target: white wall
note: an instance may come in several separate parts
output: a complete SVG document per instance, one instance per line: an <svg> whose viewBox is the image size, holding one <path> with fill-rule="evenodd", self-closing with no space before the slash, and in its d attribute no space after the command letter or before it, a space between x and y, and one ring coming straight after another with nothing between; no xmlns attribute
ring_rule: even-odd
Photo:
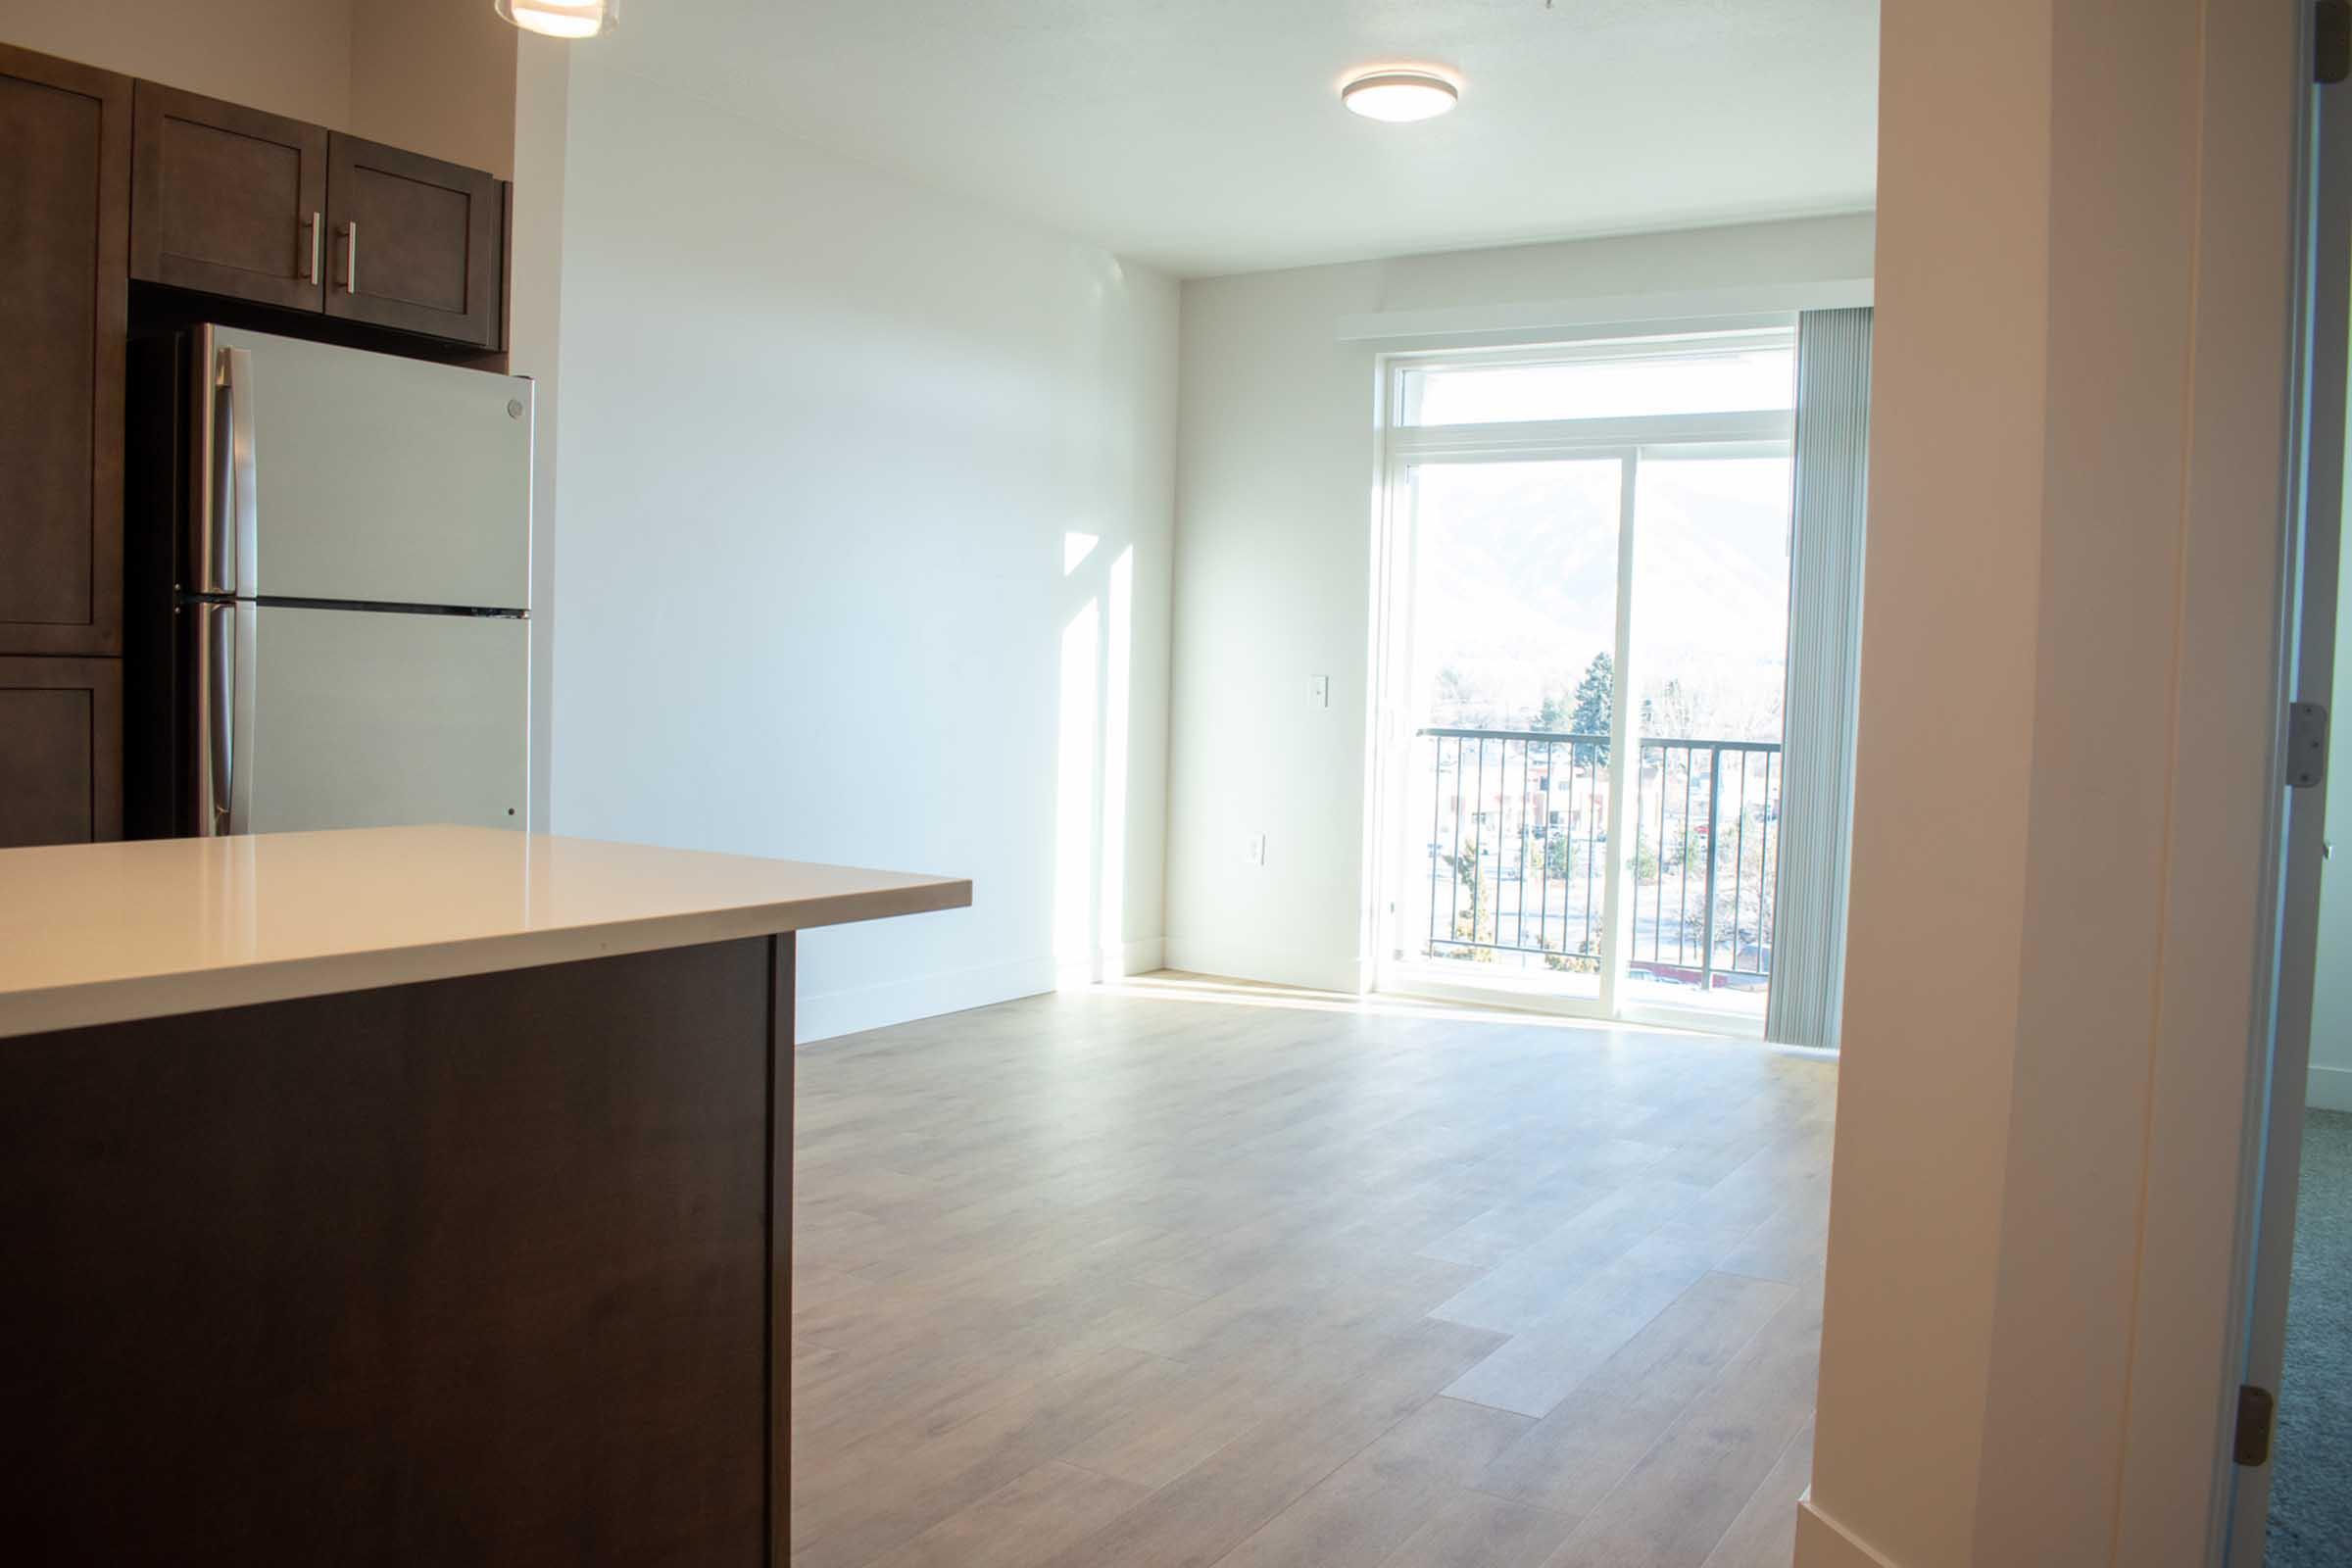
<svg viewBox="0 0 2352 1568"><path fill-rule="evenodd" d="M2308 1104L2321 1108L2352 1112L2352 720L2338 724L2340 738L2333 743L2325 812L2330 843L2346 850L2324 863L2314 989ZM2339 716L2352 711L2352 549L2341 557L2332 704ZM2352 506L2346 507L2346 522L2352 525Z"/></svg>
<svg viewBox="0 0 2352 1568"><path fill-rule="evenodd" d="M2203 1564L2222 1476L2221 1422L2235 1379L2229 1327L2239 1154L2252 1078L2279 581L2296 62L2292 0L2235 6L2225 28L2199 0L2150 0L2119 33L2108 12L2060 0L1893 1L1884 9L1870 514L1849 942L1814 1471L1795 1558L1801 1568Z"/></svg>
<svg viewBox="0 0 2352 1568"><path fill-rule="evenodd" d="M354 30L350 0L0 0L0 41L330 126L348 126L351 109Z"/></svg>
<svg viewBox="0 0 2352 1568"><path fill-rule="evenodd" d="M350 112L347 121L333 122L363 136L511 178L514 171L517 49L523 34L497 16L486 0L404 0L395 6L361 0L351 6L352 60Z"/></svg>
<svg viewBox="0 0 2352 1568"><path fill-rule="evenodd" d="M1102 252L836 159L753 119L627 72L627 29L572 60L564 181L552 825L565 833L971 876L973 909L809 935L802 946L800 1033L809 1038L1037 992L1102 945L1119 968L1158 962L1177 290ZM1095 707L1063 701L1125 670L1118 700ZM1065 629L1076 620L1100 630L1064 672ZM1065 577L1065 536L1102 540ZM1131 612L1109 612L1120 575L1131 574ZM1107 916L1092 914L1104 883L1118 884Z"/></svg>
<svg viewBox="0 0 2352 1568"><path fill-rule="evenodd" d="M1342 317L1868 278L1873 220L1861 216L1437 255L1187 282L1183 302L1175 656L1168 855L1168 956L1171 966L1284 983L1353 991L1366 977L1364 808L1367 764L1377 344L1339 341ZM1309 676L1333 677L1329 709L1309 704ZM1245 843L1259 832L1268 840L1264 867L1245 863Z"/></svg>
<svg viewBox="0 0 2352 1568"><path fill-rule="evenodd" d="M513 163L516 31L494 15L487 0L405 0L391 5L351 0L0 0L0 40L317 123L507 175Z"/></svg>

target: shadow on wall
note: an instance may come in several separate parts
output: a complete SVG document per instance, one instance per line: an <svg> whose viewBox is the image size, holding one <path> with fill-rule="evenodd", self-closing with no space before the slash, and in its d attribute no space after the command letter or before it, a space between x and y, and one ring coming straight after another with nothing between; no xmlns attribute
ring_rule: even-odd
<svg viewBox="0 0 2352 1568"><path fill-rule="evenodd" d="M1134 547L1130 543L1109 559L1099 534L1071 531L1063 535L1063 622L1060 636L1058 743L1055 767L1054 949L1058 982L1064 987L1122 977L1124 972L1129 734L1132 685Z"/></svg>

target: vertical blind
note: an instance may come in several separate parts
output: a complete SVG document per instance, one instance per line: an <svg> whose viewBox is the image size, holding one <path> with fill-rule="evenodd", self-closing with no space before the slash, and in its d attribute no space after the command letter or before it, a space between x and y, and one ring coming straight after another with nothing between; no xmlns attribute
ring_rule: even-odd
<svg viewBox="0 0 2352 1568"><path fill-rule="evenodd" d="M1786 780L1781 804L1782 848L1766 1026L1769 1041L1834 1049L1838 1043L1843 982L1862 606L1872 311L1863 307L1801 313L1797 353L1788 657L1784 715Z"/></svg>

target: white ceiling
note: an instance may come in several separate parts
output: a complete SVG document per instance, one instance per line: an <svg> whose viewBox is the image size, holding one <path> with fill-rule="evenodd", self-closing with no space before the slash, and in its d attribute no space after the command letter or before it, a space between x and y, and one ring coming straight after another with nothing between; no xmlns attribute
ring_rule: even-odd
<svg viewBox="0 0 2352 1568"><path fill-rule="evenodd" d="M612 50L613 65L722 94L840 152L994 204L1187 276L1484 245L1868 208L1875 188L1877 0L627 0L615 36L580 47ZM1335 88L1354 68L1404 61L1448 67L1465 84L1460 108L1439 121L1401 126L1369 122L1341 109Z"/></svg>

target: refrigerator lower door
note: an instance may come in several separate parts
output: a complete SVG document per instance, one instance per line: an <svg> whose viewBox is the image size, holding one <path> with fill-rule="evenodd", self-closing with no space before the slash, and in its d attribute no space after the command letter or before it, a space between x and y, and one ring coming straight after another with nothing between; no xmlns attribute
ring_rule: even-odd
<svg viewBox="0 0 2352 1568"><path fill-rule="evenodd" d="M241 833L444 823L519 828L527 827L528 622L522 619L236 604L206 609L233 623L216 630L210 647L227 654L233 668L209 684L229 698L224 831ZM199 758L199 775L220 773L220 758L210 752Z"/></svg>

